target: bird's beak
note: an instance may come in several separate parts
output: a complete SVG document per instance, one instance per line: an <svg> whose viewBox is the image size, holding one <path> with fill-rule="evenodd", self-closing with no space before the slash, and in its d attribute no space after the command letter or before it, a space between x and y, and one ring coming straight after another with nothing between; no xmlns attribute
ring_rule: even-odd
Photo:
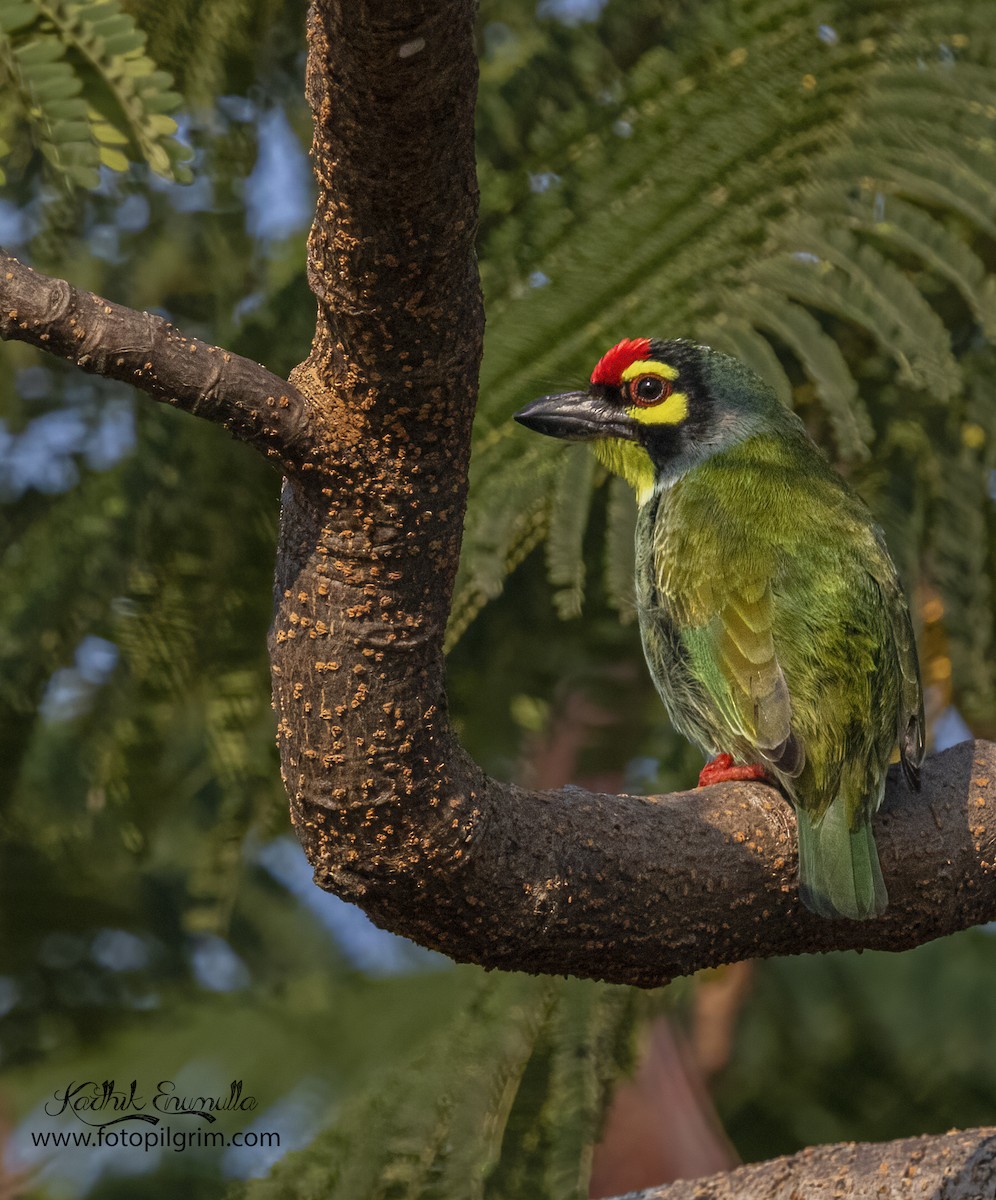
<svg viewBox="0 0 996 1200"><path fill-rule="evenodd" d="M531 430L562 439L578 441L609 437L634 438L632 426L621 412L616 411L603 399L586 392L571 392L541 397L514 414L514 419Z"/></svg>

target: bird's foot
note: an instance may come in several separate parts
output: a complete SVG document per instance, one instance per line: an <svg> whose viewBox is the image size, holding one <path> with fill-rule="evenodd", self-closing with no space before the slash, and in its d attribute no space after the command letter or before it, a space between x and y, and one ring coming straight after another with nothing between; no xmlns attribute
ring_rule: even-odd
<svg viewBox="0 0 996 1200"><path fill-rule="evenodd" d="M702 769L699 776L698 787L706 787L720 782L757 780L771 783L770 777L764 767L758 764L734 765L732 755L723 752L710 760Z"/></svg>

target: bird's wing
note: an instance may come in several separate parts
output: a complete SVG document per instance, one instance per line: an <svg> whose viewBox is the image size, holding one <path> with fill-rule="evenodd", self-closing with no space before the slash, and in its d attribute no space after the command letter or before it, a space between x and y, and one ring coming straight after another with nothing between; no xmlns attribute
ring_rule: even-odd
<svg viewBox="0 0 996 1200"><path fill-rule="evenodd" d="M792 704L786 681L775 650L773 635L773 608L771 583L766 574L752 579L724 580L718 589L712 585L709 597L697 597L691 608L712 608L712 616L702 624L689 619L680 623L682 640L687 650L694 672L732 741L744 740L755 750L761 761L791 779L800 775L805 763L805 746L792 726Z"/></svg>
<svg viewBox="0 0 996 1200"><path fill-rule="evenodd" d="M924 756L924 735L925 725L923 697L915 637L906 599L880 529L876 525L873 530L879 554L876 558L873 575L889 620L894 639L899 685L897 735L903 772L910 786L919 791L920 769Z"/></svg>

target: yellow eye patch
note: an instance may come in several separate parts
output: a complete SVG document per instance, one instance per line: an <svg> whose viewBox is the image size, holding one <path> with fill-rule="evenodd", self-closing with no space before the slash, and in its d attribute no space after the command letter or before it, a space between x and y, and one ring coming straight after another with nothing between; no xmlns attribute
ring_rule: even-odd
<svg viewBox="0 0 996 1200"><path fill-rule="evenodd" d="M647 407L632 406L626 409L627 415L639 422L648 425L656 425L677 424L684 421L688 414L687 393L673 393L663 401L653 406Z"/></svg>
<svg viewBox="0 0 996 1200"><path fill-rule="evenodd" d="M687 394L682 391L671 394L659 403L653 405L628 407L626 411L631 418L647 425L679 424L688 416ZM656 361L639 361L631 364L622 372L621 381L626 383L645 375L655 375L670 381L676 380L679 374L678 370L669 364Z"/></svg>
<svg viewBox="0 0 996 1200"><path fill-rule="evenodd" d="M671 381L677 379L679 373L677 369L666 363L655 361L638 361L629 365L622 373L620 378L622 382L627 382L642 375L656 375Z"/></svg>

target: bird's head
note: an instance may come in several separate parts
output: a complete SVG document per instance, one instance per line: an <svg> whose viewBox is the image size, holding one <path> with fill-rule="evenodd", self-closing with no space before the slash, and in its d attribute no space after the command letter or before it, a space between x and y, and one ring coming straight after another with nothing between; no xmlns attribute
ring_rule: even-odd
<svg viewBox="0 0 996 1200"><path fill-rule="evenodd" d="M596 455L609 469L625 478L634 488L641 503L649 498L658 482L673 480L706 458L758 431L783 409L771 389L736 359L688 341L645 339L622 340L597 362L587 390L544 396L515 413L515 419L532 430L563 439L593 441Z"/></svg>

